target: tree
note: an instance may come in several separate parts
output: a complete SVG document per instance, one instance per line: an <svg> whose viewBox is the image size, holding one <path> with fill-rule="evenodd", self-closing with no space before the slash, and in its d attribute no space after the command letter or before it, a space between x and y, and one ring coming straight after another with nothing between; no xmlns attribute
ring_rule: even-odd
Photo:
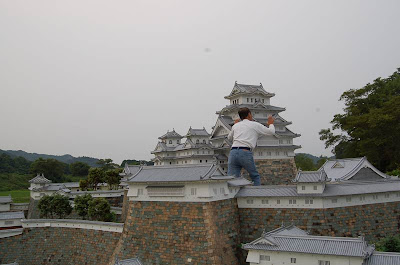
<svg viewBox="0 0 400 265"><path fill-rule="evenodd" d="M122 169L115 169L111 170L107 170L105 173L105 182L107 183L110 190L114 189L118 189L118 187L120 183L121 176L119 175L122 171Z"/></svg>
<svg viewBox="0 0 400 265"><path fill-rule="evenodd" d="M310 171L315 170L315 166L313 160L305 155L306 154L297 154L295 157L295 161L296 165L299 170L308 171Z"/></svg>
<svg viewBox="0 0 400 265"><path fill-rule="evenodd" d="M95 198L89 202L88 213L89 217L93 220L108 222L116 221L115 220L115 214L114 214L110 211L111 209L109 202L106 199L102 198Z"/></svg>
<svg viewBox="0 0 400 265"><path fill-rule="evenodd" d="M70 214L71 214L72 210L68 197L59 194L55 194L53 195L46 195L44 196L39 200L38 207L41 216L43 216L47 218L50 216L52 218L56 215L61 219Z"/></svg>
<svg viewBox="0 0 400 265"><path fill-rule="evenodd" d="M101 160L97 161L97 164L100 165L101 169L104 171L106 171L112 169L118 168L118 165L114 163L112 159L99 159Z"/></svg>
<svg viewBox="0 0 400 265"><path fill-rule="evenodd" d="M316 167L314 168L318 169L322 167L322 165L329 159L326 157L320 156L318 162L317 160Z"/></svg>
<svg viewBox="0 0 400 265"><path fill-rule="evenodd" d="M74 199L74 209L78 215L82 217L82 219L86 219L86 218L88 215L89 202L93 200L93 197L89 194L84 194L86 195L78 196Z"/></svg>
<svg viewBox="0 0 400 265"><path fill-rule="evenodd" d="M376 248L378 251L389 252L400 252L400 235L391 235L391 236L384 238L381 240L376 244Z"/></svg>
<svg viewBox="0 0 400 265"><path fill-rule="evenodd" d="M59 194L55 194L54 196L53 194L52 205L52 211L53 211L55 215L57 215L59 219L61 219L70 214L71 214L72 210L68 197Z"/></svg>
<svg viewBox="0 0 400 265"><path fill-rule="evenodd" d="M142 164L150 166L155 164L153 163L155 162L143 160L136 160L132 159L134 160L123 160L121 164L121 167L123 167L126 165L124 164L133 165L140 165Z"/></svg>
<svg viewBox="0 0 400 265"><path fill-rule="evenodd" d="M74 176L87 176L89 172L90 167L88 164L81 162L74 162L76 163L71 163L69 166L71 174Z"/></svg>
<svg viewBox="0 0 400 265"><path fill-rule="evenodd" d="M89 170L88 179L89 187L90 185L93 190L96 190L98 184L104 182L104 176L105 174L103 170L99 168L90 168Z"/></svg>
<svg viewBox="0 0 400 265"><path fill-rule="evenodd" d="M357 157L366 156L373 165L384 172L390 171L399 167L400 163L400 121L400 68L387 79L377 78L372 84L368 84L362 88L358 89L351 89L343 93L339 99L345 102L344 114L336 114L331 122L332 128L324 129L320 131L320 139L325 141L325 148L332 147L337 158ZM341 134L335 134L333 130L340 130Z"/></svg>
<svg viewBox="0 0 400 265"><path fill-rule="evenodd" d="M54 182L61 182L64 172L65 168L65 164L55 159L46 159L40 158L36 160L31 164L30 170L33 175L44 173L45 177Z"/></svg>
<svg viewBox="0 0 400 265"><path fill-rule="evenodd" d="M52 201L53 197L48 195L44 195L39 201L38 204L38 208L40 212L40 216L43 217L47 218L51 217L51 218L53 217L52 206Z"/></svg>
<svg viewBox="0 0 400 265"><path fill-rule="evenodd" d="M88 190L89 186L88 180L82 180L82 178L79 182L79 186L82 191L84 191Z"/></svg>

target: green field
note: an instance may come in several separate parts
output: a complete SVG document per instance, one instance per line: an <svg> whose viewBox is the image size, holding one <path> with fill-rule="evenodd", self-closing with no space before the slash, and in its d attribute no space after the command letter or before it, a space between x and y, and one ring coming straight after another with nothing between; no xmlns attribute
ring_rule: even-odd
<svg viewBox="0 0 400 265"><path fill-rule="evenodd" d="M4 196L11 195L12 198L14 203L24 203L29 202L30 198L30 191L28 190L15 190L11 191L0 191L0 196Z"/></svg>

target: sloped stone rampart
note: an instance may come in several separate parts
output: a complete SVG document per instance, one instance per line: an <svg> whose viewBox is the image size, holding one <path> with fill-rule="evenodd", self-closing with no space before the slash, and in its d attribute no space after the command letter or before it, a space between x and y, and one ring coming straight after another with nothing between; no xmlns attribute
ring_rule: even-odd
<svg viewBox="0 0 400 265"><path fill-rule="evenodd" d="M57 264L60 265L79 264L96 265L108 264L117 243L122 233L86 229L57 227L36 227L34 228L25 228L22 235L0 239L0 264L5 263L10 263L16 261L21 265Z"/></svg>
<svg viewBox="0 0 400 265"><path fill-rule="evenodd" d="M122 259L138 256L146 265L163 264L218 264L235 265L239 264L237 256L239 245L239 224L237 203L235 199L205 203L169 202L130 202L129 212L125 224L123 235L113 257L117 256Z"/></svg>
<svg viewBox="0 0 400 265"><path fill-rule="evenodd" d="M255 160L256 167L260 175L261 181L261 185L285 185L292 184L292 181L295 177L297 173L297 169L295 163L294 158L289 158L287 159L269 159ZM250 180L251 180L247 172L248 171L243 170L243 175Z"/></svg>
<svg viewBox="0 0 400 265"><path fill-rule="evenodd" d="M300 228L309 231L313 235L355 237L363 235L368 242L372 243L384 237L400 232L400 202L391 202L387 203L373 204L336 208L320 209L277 209L243 208L239 209L241 238L241 243L247 243L252 241L260 236L263 230L269 231L284 225L294 224Z"/></svg>

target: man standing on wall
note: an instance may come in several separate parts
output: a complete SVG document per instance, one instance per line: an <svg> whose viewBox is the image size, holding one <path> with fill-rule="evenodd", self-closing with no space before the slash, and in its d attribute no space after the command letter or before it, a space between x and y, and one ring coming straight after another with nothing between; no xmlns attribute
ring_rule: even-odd
<svg viewBox="0 0 400 265"><path fill-rule="evenodd" d="M257 122L253 121L252 112L247 108L240 108L238 112L240 119L236 120L228 137L229 140L233 142L228 161L228 175L239 177L241 169L244 168L249 174L255 186L260 186L260 176L256 168L252 151L256 146L259 136L264 135L271 135L275 134L274 119L271 115L268 118L267 127Z"/></svg>

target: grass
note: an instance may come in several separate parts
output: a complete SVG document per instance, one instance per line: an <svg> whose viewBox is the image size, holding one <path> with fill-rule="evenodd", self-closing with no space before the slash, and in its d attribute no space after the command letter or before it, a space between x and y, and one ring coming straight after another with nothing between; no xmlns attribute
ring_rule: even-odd
<svg viewBox="0 0 400 265"><path fill-rule="evenodd" d="M29 202L30 198L30 191L28 190L14 190L10 191L0 191L0 196L6 196L11 195L12 198L14 203L24 203Z"/></svg>

